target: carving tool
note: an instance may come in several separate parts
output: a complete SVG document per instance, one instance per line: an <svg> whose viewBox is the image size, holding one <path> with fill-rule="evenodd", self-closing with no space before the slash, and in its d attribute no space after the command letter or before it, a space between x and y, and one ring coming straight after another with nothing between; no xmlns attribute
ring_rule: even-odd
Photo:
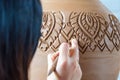
<svg viewBox="0 0 120 80"><path fill-rule="evenodd" d="M53 72L56 70L57 62L58 62L58 58L57 56L52 65L52 66L48 72L48 76Z"/></svg>

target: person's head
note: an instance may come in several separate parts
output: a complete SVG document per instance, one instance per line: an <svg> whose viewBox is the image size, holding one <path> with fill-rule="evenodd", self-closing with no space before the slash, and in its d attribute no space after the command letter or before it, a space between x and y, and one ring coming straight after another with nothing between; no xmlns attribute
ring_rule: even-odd
<svg viewBox="0 0 120 80"><path fill-rule="evenodd" d="M40 33L42 18L42 9L41 5L40 0L0 0L0 80L28 80L28 69L31 61L36 49L40 35L41 35Z"/></svg>

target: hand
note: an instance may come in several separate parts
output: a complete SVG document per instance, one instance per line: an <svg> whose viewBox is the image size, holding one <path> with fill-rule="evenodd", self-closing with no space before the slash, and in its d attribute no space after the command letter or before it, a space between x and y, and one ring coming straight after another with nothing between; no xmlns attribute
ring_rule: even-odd
<svg viewBox="0 0 120 80"><path fill-rule="evenodd" d="M51 67L51 66L56 58L58 57L57 67L56 68L56 72L53 72L49 77L48 75L47 80L80 80L82 76L82 72L80 66L78 62L79 62L79 53L77 41L75 39L71 40L71 45L70 47L68 43L62 43L59 48L59 49L56 53L52 54L49 54L48 57L48 71ZM74 51L71 51L72 50Z"/></svg>

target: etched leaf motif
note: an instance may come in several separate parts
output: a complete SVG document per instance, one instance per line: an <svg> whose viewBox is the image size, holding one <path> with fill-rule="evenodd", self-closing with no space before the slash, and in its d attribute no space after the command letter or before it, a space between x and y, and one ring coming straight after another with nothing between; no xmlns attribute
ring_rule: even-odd
<svg viewBox="0 0 120 80"><path fill-rule="evenodd" d="M58 48L62 42L71 42L69 41L73 38L76 38L78 41L79 49L82 54L83 54L88 50L93 52L99 49L101 51L107 50L110 52L111 52L115 49L118 51L120 48L120 24L118 20L114 15L110 14L108 14L108 19L104 18L101 14L97 13L85 12L76 12L72 11L74 12L69 13L69 15L66 15L62 12L44 12L43 17L42 28L41 33L42 31L42 36L40 39L38 47L40 49L44 52L45 52L50 49L54 50L52 51L57 51Z"/></svg>

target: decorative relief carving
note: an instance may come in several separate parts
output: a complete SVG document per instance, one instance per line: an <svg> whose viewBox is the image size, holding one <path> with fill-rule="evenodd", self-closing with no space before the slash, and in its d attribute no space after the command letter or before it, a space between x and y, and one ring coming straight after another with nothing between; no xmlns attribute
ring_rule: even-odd
<svg viewBox="0 0 120 80"><path fill-rule="evenodd" d="M107 50L110 52L111 52L115 49L118 51L120 48L120 24L116 17L113 15L112 14L108 14L108 17L109 21L108 21L101 15L97 13L83 12L72 12L68 15L68 18L66 18L66 15L61 12L44 12L43 17L42 27L41 34L42 32L42 37L40 38L38 47L44 52L51 48L52 50L56 51L62 42L71 42L69 41L73 38L76 38L78 41L79 46L79 50L83 53L85 53L87 50L92 51L98 50L102 51Z"/></svg>

